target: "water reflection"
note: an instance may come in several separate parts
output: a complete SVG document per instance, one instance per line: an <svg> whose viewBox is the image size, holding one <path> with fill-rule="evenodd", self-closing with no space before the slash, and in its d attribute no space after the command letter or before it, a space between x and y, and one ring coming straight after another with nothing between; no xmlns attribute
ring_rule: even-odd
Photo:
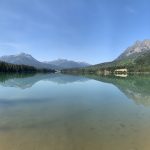
<svg viewBox="0 0 150 150"><path fill-rule="evenodd" d="M103 76L87 75L87 77L103 82L112 84L119 88L127 97L133 100L137 104L142 104L144 106L150 106L150 76L148 75L134 75L126 76L126 78L111 76Z"/></svg>
<svg viewBox="0 0 150 150"><path fill-rule="evenodd" d="M89 76L89 78L84 77L58 74L34 74L32 75L8 75L1 77L0 93L0 150L47 150L51 149L58 150L149 150L150 144L149 145L150 133L150 109L148 108L137 105L131 101L128 97L132 98L136 97L132 95L140 95L140 105L144 101L142 97L145 96L149 97L149 77L132 77L124 79L112 77L103 77ZM126 93L127 97L122 92Z"/></svg>
<svg viewBox="0 0 150 150"><path fill-rule="evenodd" d="M48 81L53 82L59 84L64 84L76 82L84 82L88 80L87 78L77 76L65 75L65 76L61 74L0 74L0 85L6 87L15 87L23 89L30 88L35 84L40 81Z"/></svg>
<svg viewBox="0 0 150 150"><path fill-rule="evenodd" d="M63 84L79 82L85 82L91 79L88 78L94 79L101 82L110 83L114 85L120 89L127 97L133 100L137 104L141 104L145 106L150 106L150 76L146 75L135 75L129 76L125 78L118 77L112 76L104 76L86 75L85 77L69 75L57 74L0 74L0 85L6 87L16 87L21 89L25 89L30 88L34 85L40 81L47 81L59 84Z"/></svg>

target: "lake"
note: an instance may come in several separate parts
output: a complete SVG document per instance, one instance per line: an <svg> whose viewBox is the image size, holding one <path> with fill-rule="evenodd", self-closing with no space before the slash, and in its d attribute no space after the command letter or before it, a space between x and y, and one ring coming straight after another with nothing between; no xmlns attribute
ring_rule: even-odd
<svg viewBox="0 0 150 150"><path fill-rule="evenodd" d="M150 76L132 76L124 78L118 77L85 76L81 76L57 74L32 74L28 75L2 74L0 76L0 150L149 150L150 148Z"/></svg>

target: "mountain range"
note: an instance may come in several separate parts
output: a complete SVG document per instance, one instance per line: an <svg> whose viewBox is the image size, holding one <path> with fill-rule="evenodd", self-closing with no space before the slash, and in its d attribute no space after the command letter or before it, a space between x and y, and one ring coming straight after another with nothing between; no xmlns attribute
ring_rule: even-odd
<svg viewBox="0 0 150 150"><path fill-rule="evenodd" d="M115 64L117 66L124 66L130 70L131 68L131 71L135 71L134 70L138 72L138 71L141 72L150 72L150 40L145 40L143 41L136 41L133 45L129 47L116 59L112 62L110 63L113 65Z"/></svg>
<svg viewBox="0 0 150 150"><path fill-rule="evenodd" d="M113 73L116 69L120 69L125 68L129 71L127 72L150 72L150 40L144 40L142 41L137 41L131 46L124 50L122 54L114 60L110 62L106 62L104 63L98 64L84 68L78 69L63 70L62 72L67 73L91 73L100 74L104 74L104 72L108 72L108 74Z"/></svg>
<svg viewBox="0 0 150 150"><path fill-rule="evenodd" d="M150 64L149 57L150 59L150 40L146 40L142 41L137 41L131 46L124 50L122 54L113 61L111 62L109 62L107 63L113 66L114 65L120 66L119 65L121 66L126 65L137 65L139 62L142 63L146 64L147 62L147 65Z"/></svg>
<svg viewBox="0 0 150 150"><path fill-rule="evenodd" d="M78 68L90 66L90 64L83 62L76 62L71 60L63 59L57 59L57 60L46 62L45 63L52 65L54 65L62 69L73 68Z"/></svg>
<svg viewBox="0 0 150 150"><path fill-rule="evenodd" d="M108 62L95 65L91 65L87 63L83 62L77 62L65 59L58 59L53 61L49 61L41 62L36 59L30 55L28 54L23 53L16 55L12 55L4 56L0 57L0 61L2 61L13 64L21 65L25 65L32 66L39 69L43 68L48 69L63 70L65 69L71 71L71 69L76 71L91 72L98 72L96 71L102 72L105 70L109 71L110 72L114 72L115 69L122 68L126 68L130 71L128 72L150 72L150 40L145 40L141 41L137 41L131 46L124 50L122 54L112 62Z"/></svg>
<svg viewBox="0 0 150 150"><path fill-rule="evenodd" d="M57 70L62 69L75 68L86 67L90 65L88 64L83 62L79 62L71 61L64 59L60 59L53 61L45 62L41 62L36 59L35 58L28 54L22 53L21 53L17 55L9 55L0 57L0 61L2 61L13 64L21 65L25 65L32 66L39 69L43 68L48 69L55 69Z"/></svg>

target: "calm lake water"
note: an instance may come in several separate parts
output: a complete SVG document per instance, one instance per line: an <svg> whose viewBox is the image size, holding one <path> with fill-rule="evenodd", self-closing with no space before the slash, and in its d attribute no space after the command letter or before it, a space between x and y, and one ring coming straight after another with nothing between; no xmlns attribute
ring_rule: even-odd
<svg viewBox="0 0 150 150"><path fill-rule="evenodd" d="M0 150L150 150L150 77L146 76L133 76L125 78L105 77L101 77L91 76L85 77L69 75L55 74L18 75L4 75L0 75Z"/></svg>

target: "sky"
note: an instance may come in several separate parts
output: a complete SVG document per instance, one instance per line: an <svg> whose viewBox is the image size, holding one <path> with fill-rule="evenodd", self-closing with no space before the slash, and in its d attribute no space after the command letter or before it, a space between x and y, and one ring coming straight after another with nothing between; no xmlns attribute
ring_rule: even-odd
<svg viewBox="0 0 150 150"><path fill-rule="evenodd" d="M0 56L4 55L17 54L24 52L30 54L37 59L41 61L48 61L61 58L78 61L84 61L93 64L114 60L119 55L129 46L138 40L150 39L150 0L0 0Z"/></svg>

